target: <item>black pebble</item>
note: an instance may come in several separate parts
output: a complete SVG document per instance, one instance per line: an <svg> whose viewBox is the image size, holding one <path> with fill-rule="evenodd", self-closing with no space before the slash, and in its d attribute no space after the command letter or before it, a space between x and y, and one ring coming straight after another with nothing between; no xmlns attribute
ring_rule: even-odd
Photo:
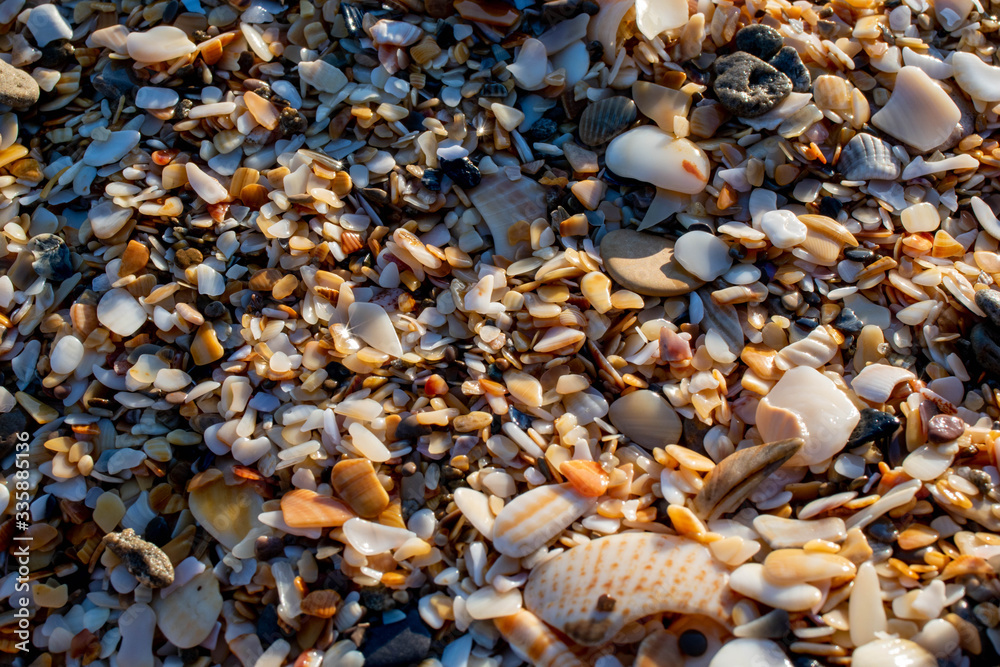
<svg viewBox="0 0 1000 667"><path fill-rule="evenodd" d="M558 128L557 122L548 118L540 118L533 124L528 131L529 138L533 141L538 142L544 141L554 135Z"/></svg>
<svg viewBox="0 0 1000 667"><path fill-rule="evenodd" d="M261 612L258 618L256 628L256 633L260 639L263 645L269 646L279 639L285 639L289 636L283 632L279 622L279 618L274 604L267 604Z"/></svg>
<svg viewBox="0 0 1000 667"><path fill-rule="evenodd" d="M975 297L975 304L984 312L991 323L995 326L1000 327L1000 290L988 289L984 289L976 292Z"/></svg>
<svg viewBox="0 0 1000 667"><path fill-rule="evenodd" d="M792 47L786 46L781 48L777 55L769 60L769 64L787 76L792 83L793 92L803 93L810 92L812 85L811 75L802 62L798 52Z"/></svg>
<svg viewBox="0 0 1000 667"><path fill-rule="evenodd" d="M444 173L451 178L458 185L464 189L475 187L481 182L482 178L480 170L466 157L454 160L441 160L440 164Z"/></svg>
<svg viewBox="0 0 1000 667"><path fill-rule="evenodd" d="M595 40L588 43L587 48L591 63L603 58L604 48L601 42Z"/></svg>
<svg viewBox="0 0 1000 667"><path fill-rule="evenodd" d="M841 311L837 318L833 321L832 325L836 328L847 333L857 334L863 329L864 325L851 309L844 307Z"/></svg>
<svg viewBox="0 0 1000 667"><path fill-rule="evenodd" d="M820 200L819 209L820 214L831 218L836 219L843 207L842 203L834 197L830 196L825 196Z"/></svg>
<svg viewBox="0 0 1000 667"><path fill-rule="evenodd" d="M509 92L503 84L496 82L490 82L485 84L480 91L480 96L490 98L505 98Z"/></svg>
<svg viewBox="0 0 1000 667"><path fill-rule="evenodd" d="M148 523L143 533L143 539L157 546L161 547L171 540L171 531L165 518L161 516L157 516Z"/></svg>
<svg viewBox="0 0 1000 667"><path fill-rule="evenodd" d="M879 256L872 250L858 247L846 249L844 252L845 259L852 261L860 262L866 265L875 261Z"/></svg>
<svg viewBox="0 0 1000 667"><path fill-rule="evenodd" d="M62 238L53 234L41 234L31 239L30 246L35 259L31 266L39 276L47 279L66 280L74 274L69 248Z"/></svg>
<svg viewBox="0 0 1000 667"><path fill-rule="evenodd" d="M284 544L281 538L274 536L265 536L261 535L255 540L254 549L255 556L258 561L268 561L281 555L284 550Z"/></svg>
<svg viewBox="0 0 1000 667"><path fill-rule="evenodd" d="M717 60L715 65L716 77L713 88L720 103L729 111L737 116L751 118L765 114L792 92L792 83L789 78L761 59L744 52L737 52Z"/></svg>
<svg viewBox="0 0 1000 667"><path fill-rule="evenodd" d="M751 24L738 31L735 36L736 49L755 56L763 60L768 60L778 53L783 44L783 39L780 33L772 27L762 24Z"/></svg>
<svg viewBox="0 0 1000 667"><path fill-rule="evenodd" d="M900 532L893 522L885 517L881 517L869 525L867 529L869 535L880 542L887 544L894 543L897 539Z"/></svg>
<svg viewBox="0 0 1000 667"><path fill-rule="evenodd" d="M69 61L73 56L75 50L72 44L67 40L57 40L40 47L41 54L41 58L31 64L35 67L42 67L52 69L62 69Z"/></svg>
<svg viewBox="0 0 1000 667"><path fill-rule="evenodd" d="M453 26L446 22L440 22L435 38L436 43L443 49L447 49L451 46L456 45L457 41L454 36Z"/></svg>
<svg viewBox="0 0 1000 667"><path fill-rule="evenodd" d="M983 322L973 327L971 334L970 341L976 357L983 370L1000 379L1000 347L995 340L997 336L997 329L990 327Z"/></svg>
<svg viewBox="0 0 1000 667"><path fill-rule="evenodd" d="M204 312L204 316L210 319L217 319L222 317L226 312L226 308L225 304L219 301L209 301L205 306L203 310Z"/></svg>
<svg viewBox="0 0 1000 667"><path fill-rule="evenodd" d="M697 657L703 655L708 647L707 639L702 632L695 630L687 630L680 635L679 640L679 646L681 653L688 656Z"/></svg>
<svg viewBox="0 0 1000 667"><path fill-rule="evenodd" d="M424 170L421 180L422 184L429 190L435 192L440 191L441 187L442 171L438 169L429 168Z"/></svg>
<svg viewBox="0 0 1000 667"><path fill-rule="evenodd" d="M508 414L513 422L522 429L526 430L531 427L532 419L530 416L511 406L508 411Z"/></svg>
<svg viewBox="0 0 1000 667"><path fill-rule="evenodd" d="M138 88L139 82L134 73L134 69L124 60L111 60L104 67L99 74L93 77L92 82L97 91L116 103L121 96L131 94Z"/></svg>
<svg viewBox="0 0 1000 667"><path fill-rule="evenodd" d="M848 448L853 448L863 444L891 436L900 426L898 418L886 412L870 408L866 408L861 411L860 420L852 432L846 446Z"/></svg>
<svg viewBox="0 0 1000 667"><path fill-rule="evenodd" d="M365 657L365 667L404 667L420 663L428 654L432 643L430 631L420 619L416 611L412 611L403 621L372 628L368 631L362 651Z"/></svg>

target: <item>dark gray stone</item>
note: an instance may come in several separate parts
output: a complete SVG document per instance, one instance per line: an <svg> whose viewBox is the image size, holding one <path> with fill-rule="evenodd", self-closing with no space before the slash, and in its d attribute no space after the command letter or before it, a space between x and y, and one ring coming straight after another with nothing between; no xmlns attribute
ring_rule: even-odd
<svg viewBox="0 0 1000 667"><path fill-rule="evenodd" d="M899 428L900 424L898 418L891 414L871 408L866 408L861 411L860 420L851 434L846 447L851 448L890 436Z"/></svg>
<svg viewBox="0 0 1000 667"><path fill-rule="evenodd" d="M836 328L846 333L855 334L859 333L863 329L864 325L851 309L845 307L834 321L832 325Z"/></svg>
<svg viewBox="0 0 1000 667"><path fill-rule="evenodd" d="M970 338L971 344L977 360L984 371L991 375L996 379L1000 379L1000 347L994 339L997 330L990 327L983 322L973 327Z"/></svg>
<svg viewBox="0 0 1000 667"><path fill-rule="evenodd" d="M792 82L788 77L764 61L748 53L737 52L719 59L715 64L716 78L713 88L720 103L729 111L735 115L748 118L756 117L766 113L792 92Z"/></svg>
<svg viewBox="0 0 1000 667"><path fill-rule="evenodd" d="M39 276L47 279L66 280L74 274L70 252L69 248L61 237L53 234L40 234L30 239L29 248L32 252L35 259L31 266Z"/></svg>
<svg viewBox="0 0 1000 667"><path fill-rule="evenodd" d="M95 89L109 99L116 101L122 96L131 96L138 87L139 83L129 62L118 60L112 60L92 79Z"/></svg>
<svg viewBox="0 0 1000 667"><path fill-rule="evenodd" d="M939 443L949 442L958 438L965 432L965 424L962 419L954 415L938 414L933 417L929 420L928 431L928 437L932 442Z"/></svg>
<svg viewBox="0 0 1000 667"><path fill-rule="evenodd" d="M798 53L793 47L783 46L775 56L768 61L770 65L787 76L792 83L792 92L806 93L811 91L812 83L811 76L808 70L802 62Z"/></svg>
<svg viewBox="0 0 1000 667"><path fill-rule="evenodd" d="M766 61L772 58L782 48L783 39L780 33L772 27L761 24L751 24L738 31L735 37L736 49L748 53Z"/></svg>
<svg viewBox="0 0 1000 667"><path fill-rule="evenodd" d="M431 646L431 635L416 611L412 611L405 620L390 624L373 628L368 631L362 651L365 657L365 667L406 667L420 663L427 655Z"/></svg>
<svg viewBox="0 0 1000 667"><path fill-rule="evenodd" d="M984 289L976 292L975 297L975 303L986 315L990 322L995 326L1000 327L1000 290L988 289Z"/></svg>

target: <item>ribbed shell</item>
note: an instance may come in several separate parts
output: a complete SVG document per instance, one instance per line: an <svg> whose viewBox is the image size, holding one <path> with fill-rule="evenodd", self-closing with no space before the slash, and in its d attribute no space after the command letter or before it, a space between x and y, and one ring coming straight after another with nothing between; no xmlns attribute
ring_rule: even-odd
<svg viewBox="0 0 1000 667"><path fill-rule="evenodd" d="M589 146L596 146L606 143L625 130L637 118L637 109L635 104L631 99L621 96L615 96L592 103L585 109L580 118L579 131L581 141Z"/></svg>
<svg viewBox="0 0 1000 667"><path fill-rule="evenodd" d="M497 517L494 526L493 539L495 548L501 553L514 558L527 556L557 536L596 503L595 498L582 496L569 484L540 486L516 497L513 501L506 505Z"/></svg>
<svg viewBox="0 0 1000 667"><path fill-rule="evenodd" d="M893 154L890 145L886 142L872 135L864 133L859 133L852 138L842 150L838 165L842 175L847 180L857 181L880 180L894 180L900 175L900 164Z"/></svg>
<svg viewBox="0 0 1000 667"><path fill-rule="evenodd" d="M599 645L609 641L628 623L643 616L661 613L700 614L730 628L730 614L736 597L728 587L729 571L714 559L706 547L686 538L648 533L624 533L594 540L550 559L532 571L524 591L524 604L547 623L582 645ZM598 611L609 606L613 606L610 611Z"/></svg>
<svg viewBox="0 0 1000 667"><path fill-rule="evenodd" d="M495 625L505 640L530 660L531 664L537 667L584 667L585 663L574 654L569 646L547 626L532 613L522 610L513 615L495 619Z"/></svg>

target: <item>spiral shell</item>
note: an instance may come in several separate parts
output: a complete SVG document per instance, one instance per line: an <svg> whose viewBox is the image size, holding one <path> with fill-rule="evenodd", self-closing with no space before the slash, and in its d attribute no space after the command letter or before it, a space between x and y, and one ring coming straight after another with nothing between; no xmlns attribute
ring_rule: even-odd
<svg viewBox="0 0 1000 667"><path fill-rule="evenodd" d="M842 149L838 165L842 174L846 180L857 181L880 180L889 180L896 179L900 173L900 164L893 154L891 147L888 143L872 135L864 133L858 133Z"/></svg>

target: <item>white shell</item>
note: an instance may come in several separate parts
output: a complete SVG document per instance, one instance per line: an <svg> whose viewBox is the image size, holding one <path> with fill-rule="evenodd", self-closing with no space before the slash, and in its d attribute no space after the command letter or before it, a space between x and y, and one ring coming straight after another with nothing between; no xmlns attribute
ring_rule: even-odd
<svg viewBox="0 0 1000 667"><path fill-rule="evenodd" d="M102 297L97 307L97 315L100 323L114 333L123 336L130 336L141 328L147 319L147 313L141 304L125 289L117 288L109 291Z"/></svg>
<svg viewBox="0 0 1000 667"><path fill-rule="evenodd" d="M636 0L635 6L636 14L636 25L640 31L647 39L652 40L664 31L684 26L689 18L689 10L687 0Z"/></svg>
<svg viewBox="0 0 1000 667"><path fill-rule="evenodd" d="M941 87L922 70L911 66L903 66L897 75L894 89L888 103L871 118L872 125L921 151L928 151L946 141L962 117L956 104Z"/></svg>
<svg viewBox="0 0 1000 667"><path fill-rule="evenodd" d="M196 45L191 41L183 30L170 26L158 26L144 32L133 32L128 35L126 44L129 56L136 61L151 63L165 61L184 56L196 50Z"/></svg>
<svg viewBox="0 0 1000 667"><path fill-rule="evenodd" d="M914 642L905 639L895 638L887 638L870 642L854 650L851 663L852 667L936 667L938 663L934 656Z"/></svg>
<svg viewBox="0 0 1000 667"><path fill-rule="evenodd" d="M871 364L863 369L851 382L852 388L859 397L873 403L885 403L889 398L897 384L903 381L916 379L915 374L906 369L884 364Z"/></svg>
<svg viewBox="0 0 1000 667"><path fill-rule="evenodd" d="M83 359L85 350L82 342L76 336L68 335L61 338L54 347L50 355L50 365L53 372L60 374L68 374L73 372Z"/></svg>
<svg viewBox="0 0 1000 667"><path fill-rule="evenodd" d="M675 241L674 256L681 265L690 273L707 282L713 280L728 271L732 264L733 259L729 252L729 247L722 239L707 232L697 230L684 233Z"/></svg>
<svg viewBox="0 0 1000 667"><path fill-rule="evenodd" d="M349 326L351 333L359 337L373 348L394 357L399 357L403 356L403 350L396 332L388 315L382 307L374 303L356 302L350 305L348 309L349 319Z"/></svg>
<svg viewBox="0 0 1000 667"><path fill-rule="evenodd" d="M95 167L105 166L119 161L129 153L140 142L140 132L133 130L112 131L106 140L96 140L89 144L84 153L83 160L84 164Z"/></svg>
<svg viewBox="0 0 1000 667"><path fill-rule="evenodd" d="M767 639L755 639L744 638L727 641L709 662L709 667L732 667L736 665L743 665L775 667L793 667L791 662L777 643Z"/></svg>
<svg viewBox="0 0 1000 667"><path fill-rule="evenodd" d="M617 175L649 183L668 190L689 194L701 193L707 184L711 168L707 155L697 145L686 139L673 137L655 126L649 125L629 130L612 140L606 151L606 165Z"/></svg>
<svg viewBox="0 0 1000 667"><path fill-rule="evenodd" d="M584 496L575 491L570 484L558 485L544 485L519 495L502 509L494 524L493 537L494 546L501 553L514 558L524 557L532 553L553 539L596 504L596 499Z"/></svg>

